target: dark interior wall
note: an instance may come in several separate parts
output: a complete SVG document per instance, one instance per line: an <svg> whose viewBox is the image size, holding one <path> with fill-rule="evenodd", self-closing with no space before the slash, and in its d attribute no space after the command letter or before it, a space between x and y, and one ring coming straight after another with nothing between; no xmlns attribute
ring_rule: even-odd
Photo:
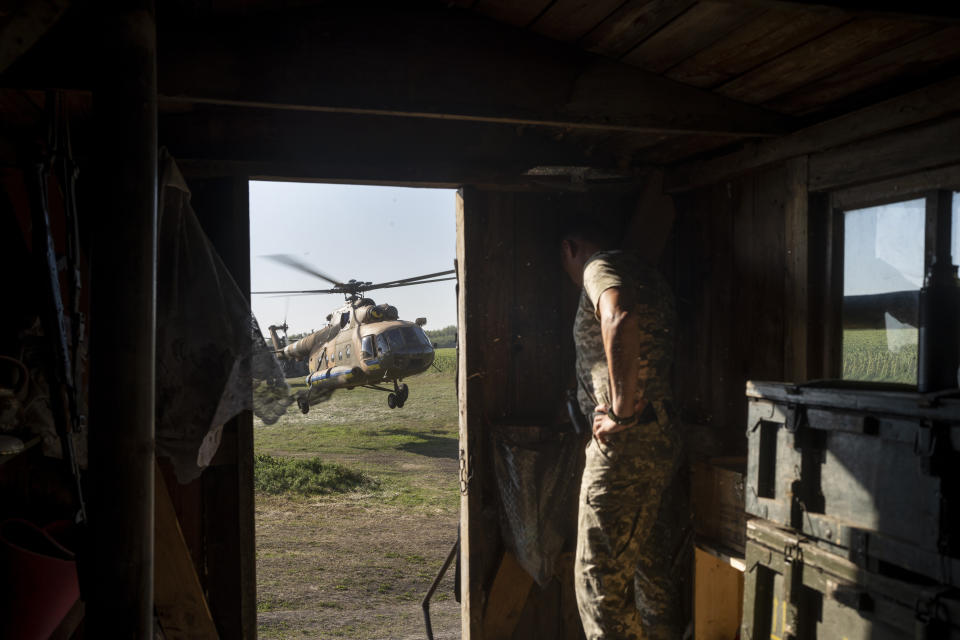
<svg viewBox="0 0 960 640"><path fill-rule="evenodd" d="M746 444L743 434L746 422L745 381L752 379L782 380L788 377L785 346L790 323L800 319L789 316L788 261L786 204L792 195L786 166L782 164L754 174L681 194L675 199L677 212L672 250L674 290L677 302L678 322L675 369L675 391L682 421L693 430L692 449L707 455L744 455Z"/></svg>

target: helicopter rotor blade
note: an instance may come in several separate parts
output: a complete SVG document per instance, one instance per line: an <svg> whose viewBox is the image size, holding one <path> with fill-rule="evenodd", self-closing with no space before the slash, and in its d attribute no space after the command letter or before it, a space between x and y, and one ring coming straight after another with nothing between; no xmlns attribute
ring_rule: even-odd
<svg viewBox="0 0 960 640"><path fill-rule="evenodd" d="M389 286L400 285L404 283L416 283L415 281L421 280L454 274L455 270L448 270L446 271L439 272L413 277L373 284L365 288L365 290L369 290L377 288L382 288Z"/></svg>
<svg viewBox="0 0 960 640"><path fill-rule="evenodd" d="M344 286L343 283L292 256L284 254L270 254L262 256L273 261L284 265L291 268L324 280L335 286L339 287Z"/></svg>
<svg viewBox="0 0 960 640"><path fill-rule="evenodd" d="M421 281L391 284L376 285L371 287L367 287L364 291L368 291L376 289L389 288L394 288L418 285L432 283L456 280L456 277L450 277L446 278L441 278Z"/></svg>
<svg viewBox="0 0 960 640"><path fill-rule="evenodd" d="M251 292L251 295L270 295L279 297L289 295L301 295L324 294L331 294L342 293L342 291L338 289L324 289L322 290L294 290L272 291L261 291Z"/></svg>

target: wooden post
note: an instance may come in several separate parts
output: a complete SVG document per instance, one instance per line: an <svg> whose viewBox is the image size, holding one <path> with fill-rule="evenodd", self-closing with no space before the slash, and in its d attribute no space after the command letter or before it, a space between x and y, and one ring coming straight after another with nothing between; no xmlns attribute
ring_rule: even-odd
<svg viewBox="0 0 960 640"><path fill-rule="evenodd" d="M784 352L784 371L788 379L800 383L808 379L807 360L809 316L808 293L808 263L809 245L808 220L807 157L803 156L786 162L786 197L784 218L786 255L785 282L785 300L786 306Z"/></svg>
<svg viewBox="0 0 960 640"><path fill-rule="evenodd" d="M154 457L157 199L156 31L152 1L102 3L97 40L100 46L99 72L93 100L97 131L95 175L98 196L88 207L92 240L90 429L89 434L89 545L81 561L81 583L87 603L86 636L93 637L153 638Z"/></svg>

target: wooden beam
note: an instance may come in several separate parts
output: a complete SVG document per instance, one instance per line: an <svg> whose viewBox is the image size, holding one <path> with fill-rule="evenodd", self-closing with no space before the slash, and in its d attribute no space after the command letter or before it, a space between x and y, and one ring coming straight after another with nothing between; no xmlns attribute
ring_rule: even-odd
<svg viewBox="0 0 960 640"><path fill-rule="evenodd" d="M937 0L923 0L907 3L900 0L718 0L739 5L745 4L766 8L798 8L814 11L834 11L839 9L856 15L888 17L898 19L949 22L960 22L960 5L954 2L944 2Z"/></svg>
<svg viewBox="0 0 960 640"><path fill-rule="evenodd" d="M809 186L812 191L826 191L834 188L860 184L960 162L960 148L951 141L960 140L960 116L923 125L889 133L810 156L809 173Z"/></svg>
<svg viewBox="0 0 960 640"><path fill-rule="evenodd" d="M650 73L464 12L427 5L400 8L390 4L291 9L269 14L239 15L203 23L169 20L161 31L160 95L189 103L501 123L615 131L723 134L733 136L776 135L791 129L791 122L780 115L663 78Z"/></svg>
<svg viewBox="0 0 960 640"><path fill-rule="evenodd" d="M160 141L182 165L202 165L222 175L243 174L250 176L353 181L400 182L453 185L503 182L508 183L546 181L535 169L568 167L609 170L630 177L619 168L629 164L629 158L605 143L605 132L582 132L559 135L543 129L477 122L397 118L338 114L216 108L163 115L160 120ZM571 183L569 172L563 177Z"/></svg>
<svg viewBox="0 0 960 640"><path fill-rule="evenodd" d="M822 151L943 116L960 110L960 76L930 86L812 126L781 138L748 144L742 150L719 157L678 165L668 176L665 189L670 192L683 191L710 184L721 182L740 174L793 157Z"/></svg>

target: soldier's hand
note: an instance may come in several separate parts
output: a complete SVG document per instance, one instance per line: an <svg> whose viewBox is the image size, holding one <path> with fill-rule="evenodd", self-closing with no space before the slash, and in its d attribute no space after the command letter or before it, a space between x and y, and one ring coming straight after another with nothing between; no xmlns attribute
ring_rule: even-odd
<svg viewBox="0 0 960 640"><path fill-rule="evenodd" d="M626 424L619 424L607 415L609 408L607 404L602 404L595 407L595 413L593 425L593 436L602 444L608 444L607 436L614 433L630 428L636 424L636 421Z"/></svg>

